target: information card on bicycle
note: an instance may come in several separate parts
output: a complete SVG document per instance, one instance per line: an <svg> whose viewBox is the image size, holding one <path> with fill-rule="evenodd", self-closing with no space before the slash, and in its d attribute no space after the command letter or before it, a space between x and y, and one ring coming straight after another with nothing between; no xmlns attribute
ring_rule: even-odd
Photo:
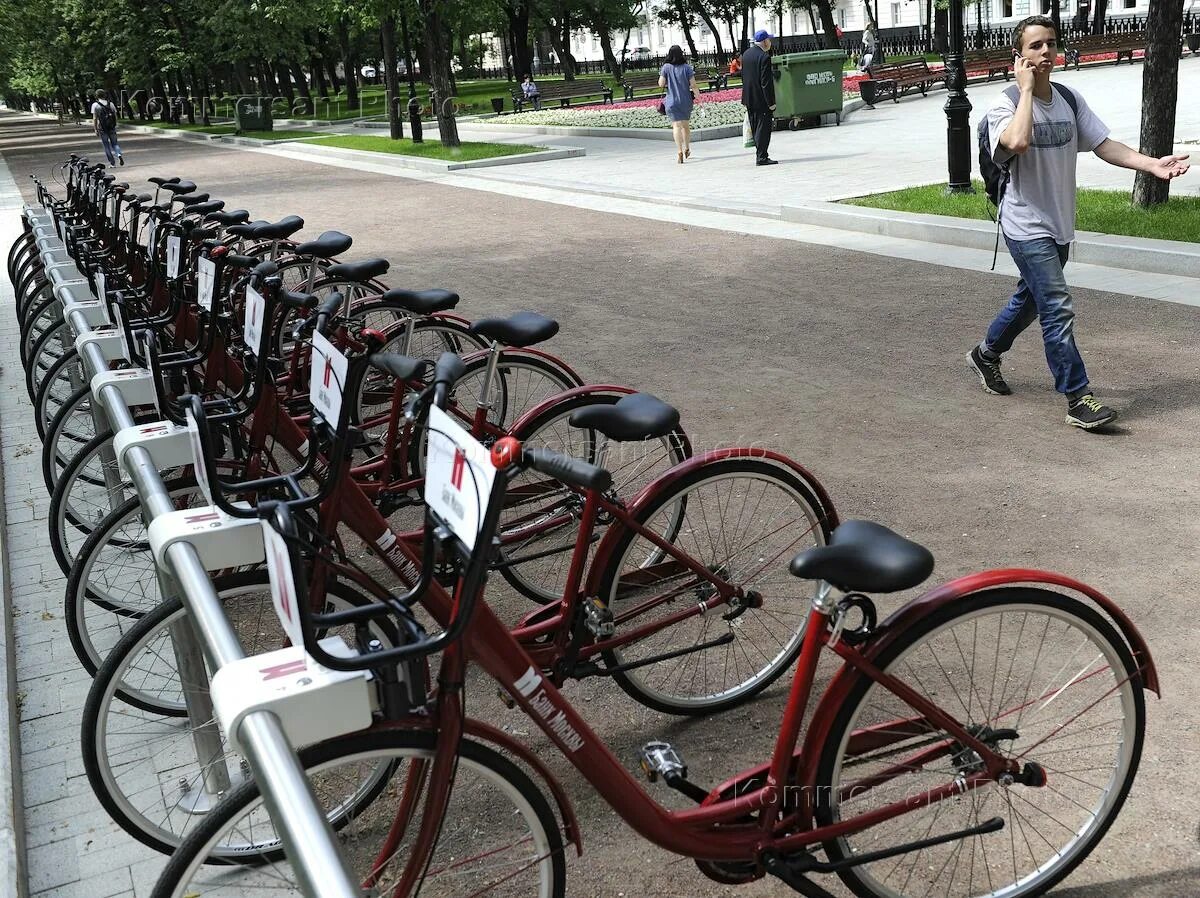
<svg viewBox="0 0 1200 898"><path fill-rule="evenodd" d="M425 500L428 507L449 526L456 536L470 549L474 548L479 528L486 510L496 472L489 451L444 411L434 405L430 411L428 426L428 453L426 463Z"/></svg>
<svg viewBox="0 0 1200 898"><path fill-rule="evenodd" d="M312 342L310 389L310 401L313 409L321 415L330 426L335 428L339 425L344 386L346 381L348 366L346 357L322 334L314 331Z"/></svg>
<svg viewBox="0 0 1200 898"><path fill-rule="evenodd" d="M185 416L193 457L194 471L197 484L205 500L205 505L215 508L212 498L209 481L207 476L204 453L197 422L190 408L185 408Z"/></svg>
<svg viewBox="0 0 1200 898"><path fill-rule="evenodd" d="M208 312L212 312L214 290L216 274L216 266L212 260L205 257L199 257L197 264L197 300L200 307Z"/></svg>
<svg viewBox="0 0 1200 898"><path fill-rule="evenodd" d="M174 279L179 276L180 264L181 242L180 237L176 235L172 235L167 237L167 274L168 278Z"/></svg>
<svg viewBox="0 0 1200 898"><path fill-rule="evenodd" d="M264 327L265 300L259 292L251 286L247 286L245 290L244 319L244 339L248 349L257 357L262 351L262 338Z"/></svg>
<svg viewBox="0 0 1200 898"><path fill-rule="evenodd" d="M289 549L283 537L270 522L263 520L261 524L263 532L266 562L270 581L274 610L292 645L303 648L303 631L299 617L297 604L300 599L297 594Z"/></svg>

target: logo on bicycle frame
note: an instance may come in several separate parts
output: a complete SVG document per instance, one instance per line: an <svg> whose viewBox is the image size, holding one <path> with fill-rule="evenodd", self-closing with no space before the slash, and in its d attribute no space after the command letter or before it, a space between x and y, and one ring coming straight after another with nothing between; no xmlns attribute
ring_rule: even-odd
<svg viewBox="0 0 1200 898"><path fill-rule="evenodd" d="M527 699L532 707L542 719L551 733L557 736L571 752L578 751L584 744L583 740L566 719L565 712L555 706L543 689L539 688L543 679L531 666L524 675L512 686L523 697Z"/></svg>

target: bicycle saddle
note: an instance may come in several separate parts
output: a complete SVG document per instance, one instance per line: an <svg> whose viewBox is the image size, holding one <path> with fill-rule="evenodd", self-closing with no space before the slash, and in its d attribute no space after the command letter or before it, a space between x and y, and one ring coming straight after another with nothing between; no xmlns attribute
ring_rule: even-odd
<svg viewBox="0 0 1200 898"><path fill-rule="evenodd" d="M458 304L460 298L458 294L452 291L440 289L433 289L421 291L411 291L400 288L393 288L383 293L382 298L414 314L421 315L428 315L453 308Z"/></svg>
<svg viewBox="0 0 1200 898"><path fill-rule="evenodd" d="M549 339L559 331L558 322L534 312L528 311L520 311L506 318L485 318L477 320L469 329L472 333L490 340L516 347L531 346Z"/></svg>
<svg viewBox="0 0 1200 898"><path fill-rule="evenodd" d="M679 411L651 394L636 393L625 396L613 404L600 404L583 407L572 413L569 419L570 426L597 430L614 441L638 441L662 437L676 429L679 423Z"/></svg>
<svg viewBox="0 0 1200 898"><path fill-rule="evenodd" d="M186 206L185 211L187 215L204 215L214 211L218 211L224 207L224 201L220 200L210 200Z"/></svg>
<svg viewBox="0 0 1200 898"><path fill-rule="evenodd" d="M223 226L233 225L245 222L249 220L249 211L242 209L237 210L216 212L206 214L206 220L211 221Z"/></svg>
<svg viewBox="0 0 1200 898"><path fill-rule="evenodd" d="M167 181L160 185L162 189L176 195L184 194L188 194L196 191L196 184L191 181L179 181L173 182Z"/></svg>
<svg viewBox="0 0 1200 898"><path fill-rule="evenodd" d="M242 237L252 238L256 235L256 231L259 226L269 223L264 220L255 220L232 225L226 229L230 235Z"/></svg>
<svg viewBox="0 0 1200 898"><path fill-rule="evenodd" d="M254 226L249 236L259 239L285 239L304 227L304 221L300 216L289 215L276 222L265 222Z"/></svg>
<svg viewBox="0 0 1200 898"><path fill-rule="evenodd" d="M149 177L147 182L153 183L161 187L162 186L167 183L176 183L180 181L180 178L176 177L167 178L161 177Z"/></svg>
<svg viewBox="0 0 1200 898"><path fill-rule="evenodd" d="M388 260L376 258L355 262L333 264L325 272L326 277L366 282L387 272L391 266Z"/></svg>
<svg viewBox="0 0 1200 898"><path fill-rule="evenodd" d="M208 201L210 198L210 194L206 192L204 193L194 193L172 196L171 203L182 203L185 207Z"/></svg>
<svg viewBox="0 0 1200 898"><path fill-rule="evenodd" d="M294 252L298 255L327 259L344 252L349 249L353 241L352 237L338 231L333 230L322 233L318 238L299 244L294 248Z"/></svg>
<svg viewBox="0 0 1200 898"><path fill-rule="evenodd" d="M916 586L928 578L934 567L934 557L928 549L899 535L882 525L862 520L851 520L843 523L835 530L828 545L809 549L795 556L790 564L790 573L804 579L822 579L845 591L860 591L870 593L885 593L896 592Z"/></svg>

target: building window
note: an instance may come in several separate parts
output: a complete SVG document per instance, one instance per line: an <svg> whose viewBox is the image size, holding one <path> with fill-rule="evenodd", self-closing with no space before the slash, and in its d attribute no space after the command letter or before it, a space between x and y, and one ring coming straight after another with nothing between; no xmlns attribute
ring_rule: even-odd
<svg viewBox="0 0 1200 898"><path fill-rule="evenodd" d="M891 3L891 25L895 26L899 25L901 17L901 3Z"/></svg>
<svg viewBox="0 0 1200 898"><path fill-rule="evenodd" d="M1051 0L1041 0L1041 14L1045 15L1049 15L1051 12L1052 3Z"/></svg>
<svg viewBox="0 0 1200 898"><path fill-rule="evenodd" d="M1128 9L1137 7L1137 0L1124 0L1124 8Z"/></svg>
<svg viewBox="0 0 1200 898"><path fill-rule="evenodd" d="M838 26L845 29L846 25L846 11L843 9L838 9Z"/></svg>
<svg viewBox="0 0 1200 898"><path fill-rule="evenodd" d="M1001 16L1005 18L1010 18L1014 16L1013 8L1013 4L1012 0L1001 0Z"/></svg>

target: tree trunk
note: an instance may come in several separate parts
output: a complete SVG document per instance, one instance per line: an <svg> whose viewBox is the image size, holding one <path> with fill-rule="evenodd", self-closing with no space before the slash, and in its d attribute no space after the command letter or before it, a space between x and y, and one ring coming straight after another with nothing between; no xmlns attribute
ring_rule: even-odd
<svg viewBox="0 0 1200 898"><path fill-rule="evenodd" d="M403 138L403 127L400 113L401 103L398 87L397 77L398 59L396 45L396 24L394 15L388 15L383 18L380 29L383 58L385 92L390 136L394 141Z"/></svg>
<svg viewBox="0 0 1200 898"><path fill-rule="evenodd" d="M934 10L934 0L926 0L925 33L923 36L927 53L933 51L933 32Z"/></svg>
<svg viewBox="0 0 1200 898"><path fill-rule="evenodd" d="M702 20L713 36L716 47L717 66L722 67L726 64L728 60L724 50L719 31L704 5L700 0L692 0L692 9Z"/></svg>
<svg viewBox="0 0 1200 898"><path fill-rule="evenodd" d="M532 59L533 54L529 36L530 8L529 0L511 0L505 6L505 13L511 37L511 50L514 73L518 80L523 80L525 74L533 74Z"/></svg>
<svg viewBox="0 0 1200 898"><path fill-rule="evenodd" d="M561 63L564 80L571 81L575 79L575 60L570 51L570 35L571 31L568 17L564 16L558 22L550 21L546 23L546 31L552 48Z"/></svg>
<svg viewBox="0 0 1200 898"><path fill-rule="evenodd" d="M1061 0L1051 0L1051 18L1054 24L1055 31L1058 36L1058 41L1060 46L1065 43L1062 32L1061 21Z"/></svg>
<svg viewBox="0 0 1200 898"><path fill-rule="evenodd" d="M347 108L352 109L360 109L360 101L358 91L358 73L356 69L355 57L350 39L348 27L344 18L339 20L337 28L338 32L338 39L343 59Z"/></svg>
<svg viewBox="0 0 1200 898"><path fill-rule="evenodd" d="M836 27L830 0L815 0L824 33L824 45L826 49L840 49L841 45L837 37Z"/></svg>
<svg viewBox="0 0 1200 898"><path fill-rule="evenodd" d="M935 10L934 29L934 48L935 52L943 55L947 52L949 43L948 35L949 29L949 14L948 9L939 7Z"/></svg>
<svg viewBox="0 0 1200 898"><path fill-rule="evenodd" d="M863 0L863 5L868 22L874 29L878 38L880 30L876 15L869 0Z"/></svg>
<svg viewBox="0 0 1200 898"><path fill-rule="evenodd" d="M314 114L314 106L312 96L305 72L301 64L297 61L293 60L290 64L290 69L303 103L303 114L310 116Z"/></svg>
<svg viewBox="0 0 1200 898"><path fill-rule="evenodd" d="M698 58L698 53L690 25L690 15L683 1L684 0L675 0L675 7L684 36L690 52L690 58L694 60Z"/></svg>
<svg viewBox="0 0 1200 898"><path fill-rule="evenodd" d="M252 79L249 66L246 60L240 59L234 63L234 76L237 83L237 91L243 95L248 95L252 93L253 89Z"/></svg>
<svg viewBox="0 0 1200 898"><path fill-rule="evenodd" d="M811 4L806 7L806 10L810 20L811 33L815 36L818 32L818 25L814 9L814 8Z"/></svg>
<svg viewBox="0 0 1200 898"><path fill-rule="evenodd" d="M424 20L425 47L429 55L429 69L425 74L431 85L434 109L442 145L448 147L456 147L461 145L452 103L450 59L448 35L441 12L441 0L419 0L419 7Z"/></svg>
<svg viewBox="0 0 1200 898"><path fill-rule="evenodd" d="M310 56L310 67L315 85L317 94L322 100L328 100L329 95L326 78L325 77L323 60L317 55Z"/></svg>
<svg viewBox="0 0 1200 898"><path fill-rule="evenodd" d="M281 93L286 100L288 111L288 115L290 116L295 107L295 90L289 68L288 64L281 60L276 65L277 78Z"/></svg>
<svg viewBox="0 0 1200 898"><path fill-rule="evenodd" d="M330 44L327 36L322 35L319 47L321 59L327 72L332 95L336 97L342 89L342 82L336 72L336 67L338 59L338 54L331 51Z"/></svg>
<svg viewBox="0 0 1200 898"><path fill-rule="evenodd" d="M1183 0L1155 0L1149 7L1146 30L1147 46L1143 74L1140 151L1146 155L1157 158L1173 153L1178 88L1179 44L1183 15ZM1135 206L1145 208L1166 203L1169 197L1169 182L1139 171L1135 177L1132 199Z"/></svg>
<svg viewBox="0 0 1200 898"><path fill-rule="evenodd" d="M731 17L724 20L725 25L730 39L731 53L736 53L739 48L739 43L734 28L734 18Z"/></svg>
<svg viewBox="0 0 1200 898"><path fill-rule="evenodd" d="M607 69L614 77L619 79L622 74L621 66L614 53L611 38L611 32L605 28L599 31L599 38L603 56Z"/></svg>
<svg viewBox="0 0 1200 898"><path fill-rule="evenodd" d="M170 113L169 104L167 101L167 92L161 74L156 72L152 77L152 97L155 101L158 108L159 117L162 122L170 122Z"/></svg>
<svg viewBox="0 0 1200 898"><path fill-rule="evenodd" d="M1094 15L1092 23L1092 33L1097 34L1104 34L1107 10L1108 5L1107 0L1095 0ZM1152 7L1162 0L1155 0Z"/></svg>

